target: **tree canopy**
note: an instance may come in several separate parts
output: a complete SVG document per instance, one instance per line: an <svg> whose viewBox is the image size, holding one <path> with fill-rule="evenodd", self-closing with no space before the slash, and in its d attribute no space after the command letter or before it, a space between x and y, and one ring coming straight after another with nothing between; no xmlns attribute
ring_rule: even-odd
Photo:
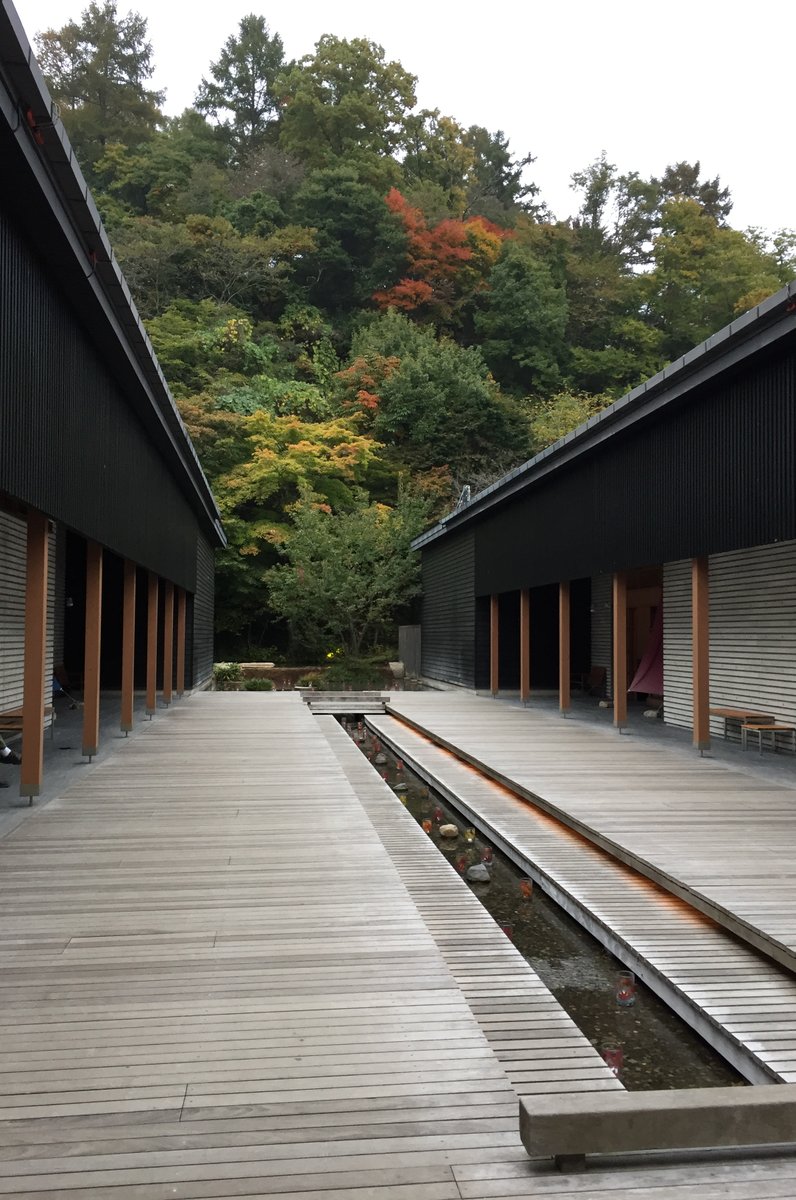
<svg viewBox="0 0 796 1200"><path fill-rule="evenodd" d="M532 153L512 148L505 133L417 104L415 75L369 39L325 35L298 62L286 63L281 36L254 12L241 18L197 79L195 107L168 119L159 111L164 96L150 87L154 63L145 19L106 0L36 39L40 59L173 392L220 503L230 543L218 562L217 621L221 654L308 650L330 640L357 652L385 632L418 585L407 541L422 524L450 509L464 483L479 488L550 443L796 275L796 233L733 228L731 190L719 176L705 177L699 162L673 161L649 176L618 168L605 153L573 174L576 214L557 220L534 182Z"/></svg>

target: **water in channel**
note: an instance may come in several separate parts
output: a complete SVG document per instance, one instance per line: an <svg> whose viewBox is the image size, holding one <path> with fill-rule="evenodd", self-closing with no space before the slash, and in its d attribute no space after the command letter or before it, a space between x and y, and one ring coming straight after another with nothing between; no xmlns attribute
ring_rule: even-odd
<svg viewBox="0 0 796 1200"><path fill-rule="evenodd" d="M641 982L621 978L628 973L621 963L514 865L475 830L473 840L465 840L469 822L401 762L356 721L342 721L372 763L378 753L387 760L374 765L417 821L424 826L440 852L462 874L491 855L489 882L466 882L576 1024L609 1063L627 1090L645 1090L740 1085L747 1082ZM440 826L447 823L458 825L460 833L454 840L440 837Z"/></svg>

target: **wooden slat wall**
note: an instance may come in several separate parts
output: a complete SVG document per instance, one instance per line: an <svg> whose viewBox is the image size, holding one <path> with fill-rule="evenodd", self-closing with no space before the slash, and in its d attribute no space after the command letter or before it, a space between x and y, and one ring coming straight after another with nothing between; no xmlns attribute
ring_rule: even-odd
<svg viewBox="0 0 796 1200"><path fill-rule="evenodd" d="M24 520L10 514L0 512L0 711L20 706L23 700L23 675L26 553L26 525ZM50 534L49 553L50 557L49 576L47 658L47 679L52 677L55 598L55 532Z"/></svg>
<svg viewBox="0 0 796 1200"><path fill-rule="evenodd" d="M192 674L191 687L198 688L211 676L213 665L214 611L214 551L205 538L200 535L197 537L196 586L193 603L192 640Z"/></svg>
<svg viewBox="0 0 796 1200"><path fill-rule="evenodd" d="M796 542L788 542L710 557L710 705L757 708L787 723L796 723ZM691 684L690 562L682 561L664 566L664 659L665 721L674 725L690 727L692 717ZM723 721L713 718L711 734L723 735ZM731 725L727 733L737 738L739 727Z"/></svg>
<svg viewBox="0 0 796 1200"><path fill-rule="evenodd" d="M691 586L690 561L684 560L679 562L665 564L663 570L664 685L664 720L669 724L690 728L692 724L691 629Z"/></svg>
<svg viewBox="0 0 796 1200"><path fill-rule="evenodd" d="M604 667L606 671L606 696L612 696L612 576L607 574L592 577L591 602L591 665Z"/></svg>

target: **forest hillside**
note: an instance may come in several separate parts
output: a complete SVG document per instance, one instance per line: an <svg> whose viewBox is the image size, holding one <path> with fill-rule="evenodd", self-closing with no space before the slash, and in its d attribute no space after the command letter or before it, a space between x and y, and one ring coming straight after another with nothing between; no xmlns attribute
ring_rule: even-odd
<svg viewBox="0 0 796 1200"><path fill-rule="evenodd" d="M418 593L418 565L408 543L431 519L452 508L465 484L477 490L559 437L796 275L796 239L791 231L735 230L730 191L719 178L703 178L698 161L662 164L659 177L619 173L603 153L573 177L578 215L557 220L533 182L532 147L510 147L501 130L461 126L452 115L416 108L414 76L369 40L325 36L298 62L287 62L279 34L258 15L246 16L197 79L195 105L174 119L162 115L163 96L150 88L154 62L144 19L94 2L64 28L39 33L36 51L177 403L218 499L230 544L217 563L217 644L219 657L304 659L344 651L359 656L390 636Z"/></svg>

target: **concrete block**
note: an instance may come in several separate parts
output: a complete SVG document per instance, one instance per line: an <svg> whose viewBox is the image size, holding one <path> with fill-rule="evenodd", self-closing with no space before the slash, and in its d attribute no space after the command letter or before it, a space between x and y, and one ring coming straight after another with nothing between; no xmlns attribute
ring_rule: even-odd
<svg viewBox="0 0 796 1200"><path fill-rule="evenodd" d="M640 1092L617 1091L525 1097L520 1100L520 1131L522 1143L531 1157L554 1157L557 1161L592 1154L614 1154L639 1151L741 1147L796 1143L796 1084L773 1084L769 1086L710 1088Z"/></svg>

